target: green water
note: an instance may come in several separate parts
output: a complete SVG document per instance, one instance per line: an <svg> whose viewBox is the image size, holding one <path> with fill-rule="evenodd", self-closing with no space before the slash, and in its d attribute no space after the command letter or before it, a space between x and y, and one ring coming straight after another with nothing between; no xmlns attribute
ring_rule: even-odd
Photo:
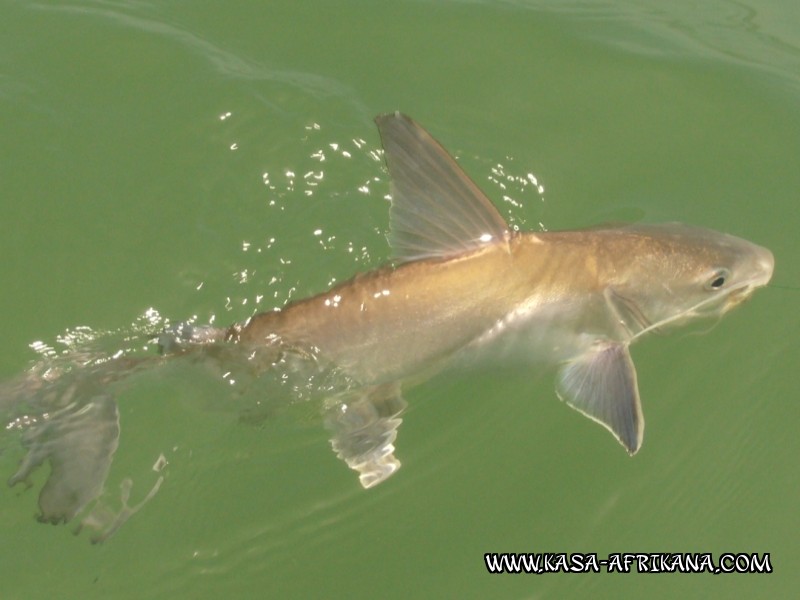
<svg viewBox="0 0 800 600"><path fill-rule="evenodd" d="M372 117L399 108L430 128L518 227L560 229L624 220L681 221L727 231L769 247L776 254L776 286L799 286L797 191L800 187L800 10L789 0L738 2L619 2L378 2L158 3L134 2L4 2L0 11L0 254L2 262L0 377L12 377L38 356L28 346L38 341L55 348L66 330L121 331L147 313L226 324L315 291L386 260L388 178L374 153L380 146ZM110 493L129 475L134 481L133 501L141 499L157 477L151 467L162 453L168 462L159 494L106 543L95 547L68 527L40 526L34 518L41 473L31 487L0 492L0 578L3 598L192 598L309 597L352 598L786 597L798 588L798 482L798 290L767 288L705 335L654 336L633 347L647 424L644 448L633 460L599 427L558 402L550 378L525 369L444 374L406 393L410 405L397 443L403 469L386 484L365 492L329 449L324 430L300 407L258 425L243 424L221 404L219 385L190 373L143 377L120 396L122 437L108 483ZM488 575L482 557L488 552L769 552L774 573L766 575ZM2 478L12 474L23 451L13 445L0 454ZM545 189L525 184L530 172Z"/></svg>

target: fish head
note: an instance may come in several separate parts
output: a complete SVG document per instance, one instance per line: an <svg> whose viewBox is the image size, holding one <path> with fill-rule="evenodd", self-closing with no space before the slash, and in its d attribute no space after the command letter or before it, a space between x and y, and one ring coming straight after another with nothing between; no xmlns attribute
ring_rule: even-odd
<svg viewBox="0 0 800 600"><path fill-rule="evenodd" d="M608 293L622 323L637 337L647 331L680 324L703 317L718 318L751 296L756 289L767 284L773 275L774 257L768 249L740 238L713 230L676 224L635 226L628 229L630 235L625 268L620 269L625 278Z"/></svg>

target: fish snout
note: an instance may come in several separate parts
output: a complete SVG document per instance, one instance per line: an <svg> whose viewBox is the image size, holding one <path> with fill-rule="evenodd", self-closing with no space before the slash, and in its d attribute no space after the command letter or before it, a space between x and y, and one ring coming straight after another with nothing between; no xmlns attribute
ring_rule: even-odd
<svg viewBox="0 0 800 600"><path fill-rule="evenodd" d="M762 247L758 247L759 251L757 257L756 262L758 270L758 275L754 283L755 286L762 286L767 284L771 279L774 269L774 256L772 252L766 248Z"/></svg>
<svg viewBox="0 0 800 600"><path fill-rule="evenodd" d="M726 312L746 300L750 298L752 294L757 288L765 286L771 279L774 268L774 257L771 251L766 248L754 245L754 249L751 260L747 262L747 269L750 271L749 276L731 290L727 296L723 312Z"/></svg>

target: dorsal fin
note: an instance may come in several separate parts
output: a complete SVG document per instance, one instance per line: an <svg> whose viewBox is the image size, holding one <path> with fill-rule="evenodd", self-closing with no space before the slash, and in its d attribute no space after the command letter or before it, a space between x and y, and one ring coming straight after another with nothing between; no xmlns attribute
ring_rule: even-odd
<svg viewBox="0 0 800 600"><path fill-rule="evenodd" d="M493 204L464 172L442 146L426 131L409 117L396 112L378 116L375 120L379 130L391 179L391 201L389 242L395 258L406 261L424 258L451 256L508 238L508 226Z"/></svg>

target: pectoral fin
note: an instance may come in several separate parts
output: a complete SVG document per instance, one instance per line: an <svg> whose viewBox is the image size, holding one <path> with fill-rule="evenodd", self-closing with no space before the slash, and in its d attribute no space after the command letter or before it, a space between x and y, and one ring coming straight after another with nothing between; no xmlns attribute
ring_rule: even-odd
<svg viewBox="0 0 800 600"><path fill-rule="evenodd" d="M325 416L325 425L333 434L330 441L333 449L339 458L345 461L350 468L358 472L361 485L365 488L373 487L388 478L402 465L394 456L394 444L397 434L397 429L403 420L399 416L406 407L406 403L401 396L399 384L387 384L356 391L349 392L337 398L327 410Z"/></svg>
<svg viewBox="0 0 800 600"><path fill-rule="evenodd" d="M560 398L577 410L608 428L632 456L641 446L644 428L644 421L641 409L635 369L626 344L606 342L599 342L586 352L564 366L558 374L557 392Z"/></svg>

